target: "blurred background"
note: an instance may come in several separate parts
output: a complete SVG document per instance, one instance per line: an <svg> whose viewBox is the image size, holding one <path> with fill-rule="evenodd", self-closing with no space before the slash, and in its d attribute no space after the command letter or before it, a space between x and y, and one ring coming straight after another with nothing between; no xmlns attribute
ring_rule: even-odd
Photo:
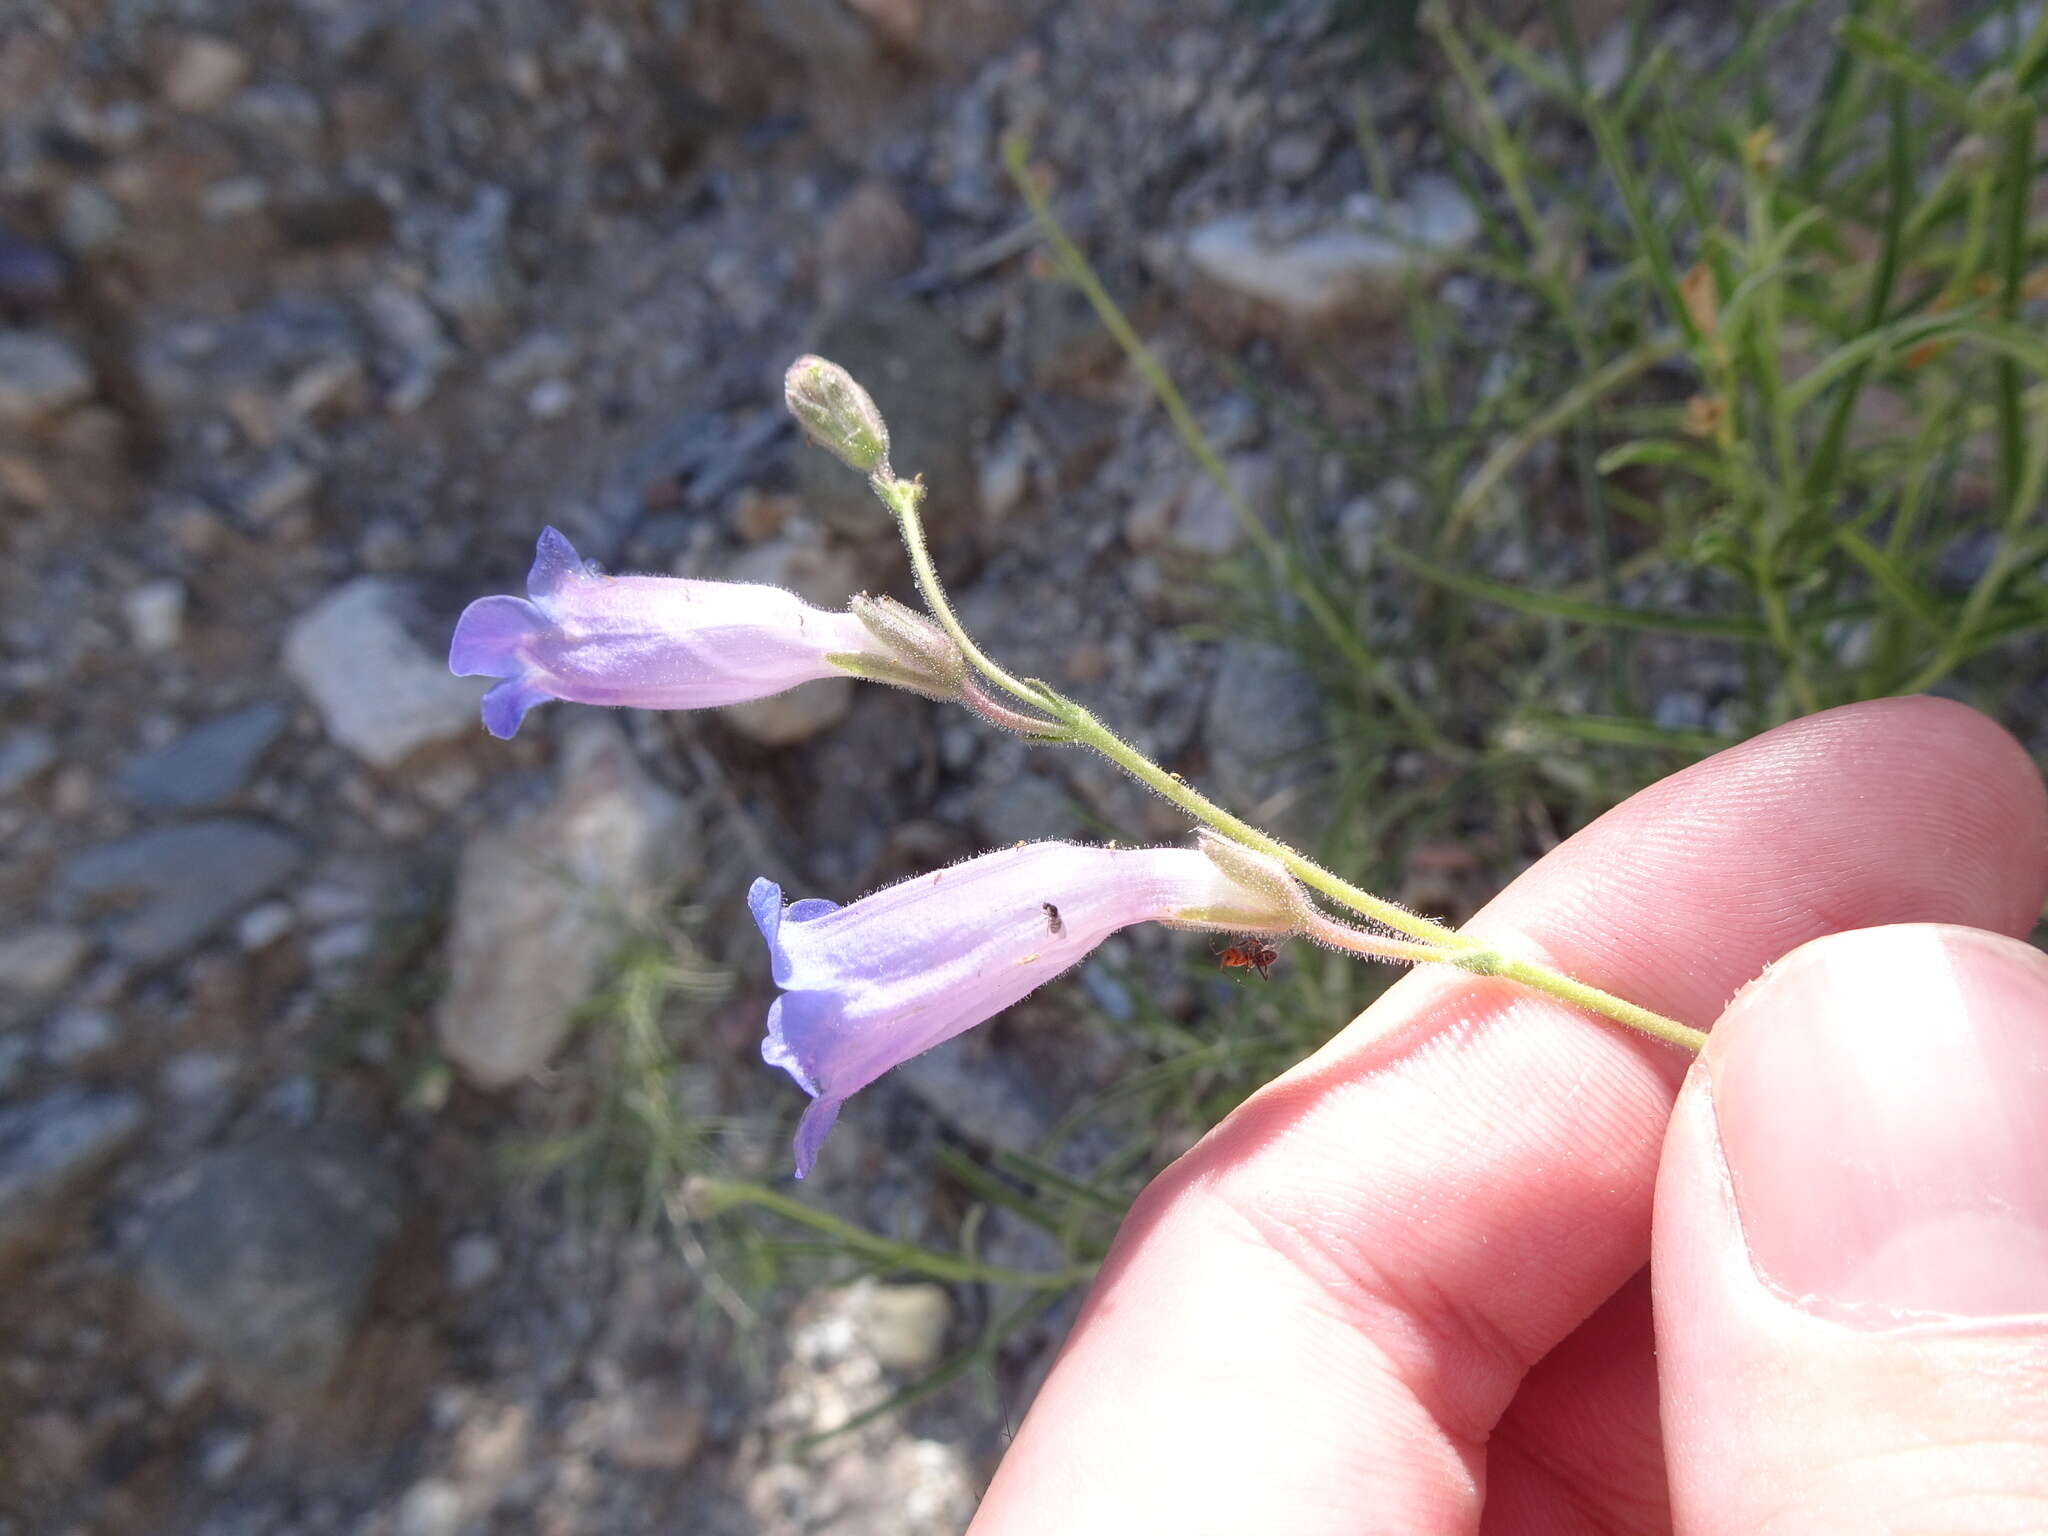
<svg viewBox="0 0 2048 1536"><path fill-rule="evenodd" d="M2048 39L2039 4L1659 4L1598 0L1422 9L1393 0L473 0L42 0L0 18L0 1533L948 1532L961 1528L1133 1192L1244 1095L1341 1027L1387 978L1295 944L1270 982L1220 972L1203 939L1135 930L1105 945L1075 976L859 1096L800 1191L786 1177L800 1094L756 1055L769 977L740 897L756 874L833 900L1019 838L1178 839L1184 820L1093 759L1033 750L920 698L836 681L702 717L546 707L500 744L444 661L452 620L471 597L519 589L544 523L610 568L774 582L834 608L859 589L910 595L890 522L853 474L798 442L779 406L781 369L805 349L847 364L880 399L968 627L1011 669L1064 687L1169 767L1373 889L1452 920L1631 789L1796 713L1925 688L1968 699L2048 749L2044 208L2036 117Z"/></svg>

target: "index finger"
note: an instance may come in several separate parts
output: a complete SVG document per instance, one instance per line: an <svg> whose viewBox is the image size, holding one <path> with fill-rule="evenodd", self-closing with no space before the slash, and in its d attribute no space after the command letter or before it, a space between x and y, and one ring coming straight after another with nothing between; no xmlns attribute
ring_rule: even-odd
<svg viewBox="0 0 2048 1536"><path fill-rule="evenodd" d="M1665 1118L1688 1058L1510 984L1433 968L1405 979L1313 1058L1253 1097L1142 1195L985 1501L975 1532L1255 1531L1293 1535L1476 1530L1484 1489L1484 1442L1525 1372L1647 1260L1654 1174ZM1942 700L1912 699L1853 706L1785 726L1649 788L1558 848L1480 914L1471 929L1700 1027L1770 960L1822 933L1898 921L1944 921L2024 934L2048 893L2048 799L2026 753L1988 719Z"/></svg>

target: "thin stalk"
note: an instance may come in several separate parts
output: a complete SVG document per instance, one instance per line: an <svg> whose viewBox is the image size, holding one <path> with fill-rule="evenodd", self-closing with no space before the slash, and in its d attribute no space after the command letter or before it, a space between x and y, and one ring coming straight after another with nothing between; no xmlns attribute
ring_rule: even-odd
<svg viewBox="0 0 2048 1536"><path fill-rule="evenodd" d="M1085 708L1040 682L1017 679L988 658L960 625L929 555L921 523L922 486L887 473L876 473L870 484L896 515L919 588L932 613L974 667L1001 688L1051 715L1065 730L1065 741L1091 747L1198 821L1279 862L1294 878L1330 899L1420 943L1383 952L1382 958L1441 960L1480 975L1501 975L1664 1041L1697 1051L1705 1036L1684 1025L1533 962L1501 954L1486 943L1411 912L1345 880L1287 844L1235 816L1123 740ZM785 1201L807 1222L820 1213ZM1353 948L1377 937L1352 930Z"/></svg>

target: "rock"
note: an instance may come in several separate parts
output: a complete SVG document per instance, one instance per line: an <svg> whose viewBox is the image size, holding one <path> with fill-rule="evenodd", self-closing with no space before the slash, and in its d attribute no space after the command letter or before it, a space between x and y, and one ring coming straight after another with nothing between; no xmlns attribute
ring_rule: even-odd
<svg viewBox="0 0 2048 1536"><path fill-rule="evenodd" d="M453 319L464 336L473 343L492 335L508 308L517 282L510 263L508 240L512 206L511 194L501 187L490 185L482 187L469 211L446 225L437 244L433 275L428 288L429 297Z"/></svg>
<svg viewBox="0 0 2048 1536"><path fill-rule="evenodd" d="M357 1329L375 1279L402 1225L402 1184L364 1143L339 1131L277 1130L205 1157L145 1238L139 1276L145 1292L231 1368L292 1392L315 1393L333 1377Z"/></svg>
<svg viewBox="0 0 2048 1536"><path fill-rule="evenodd" d="M372 325L390 355L387 365L392 382L385 399L392 412L405 415L421 406L433 393L440 376L455 354L438 317L419 295L394 283L381 283L371 289L363 302Z"/></svg>
<svg viewBox="0 0 2048 1536"><path fill-rule="evenodd" d="M1184 243L1185 258L1198 277L1293 329L1304 330L1339 323L1377 324L1394 316L1413 283L1431 283L1443 274L1449 257L1468 246L1481 230L1477 212L1454 185L1438 178L1421 178L1404 201L1386 209L1365 198L1346 220L1243 214L1221 217L1193 232Z"/></svg>
<svg viewBox="0 0 2048 1536"><path fill-rule="evenodd" d="M921 241L919 226L889 181L872 177L859 182L828 216L819 244L819 291L821 303L830 310L910 272L917 262Z"/></svg>
<svg viewBox="0 0 2048 1536"><path fill-rule="evenodd" d="M259 904L243 914L235 926L236 943L247 953L253 954L262 951L281 938L295 926L296 914L292 906L284 900L271 900Z"/></svg>
<svg viewBox="0 0 2048 1536"><path fill-rule="evenodd" d="M19 1107L0 1109L0 1261L9 1258L39 1239L82 1186L138 1132L145 1114L141 1100L127 1093L94 1093L66 1087Z"/></svg>
<svg viewBox="0 0 2048 1536"><path fill-rule="evenodd" d="M297 869L305 852L295 839L265 824L247 819L221 817L141 832L78 854L64 865L58 880L60 898L75 909L103 901L139 898L137 903L109 921L106 938L119 955L144 963L156 963L183 954L252 903L276 889Z"/></svg>
<svg viewBox="0 0 2048 1536"><path fill-rule="evenodd" d="M450 980L436 1018L441 1047L470 1080L484 1087L502 1087L542 1066L567 1036L574 1011L599 984L605 963L635 923L649 919L666 896L690 877L692 826L684 806L642 772L615 721L592 715L575 726L564 753L560 788L551 803L523 817L474 833L460 860L448 952Z"/></svg>
<svg viewBox="0 0 2048 1536"><path fill-rule="evenodd" d="M1305 180L1319 168L1325 157L1328 142L1326 134L1319 129L1301 129L1277 135L1267 146L1265 154L1267 169L1276 180L1284 184L1297 184Z"/></svg>
<svg viewBox="0 0 2048 1536"><path fill-rule="evenodd" d="M950 1295L944 1286L931 1283L870 1286L859 1298L858 1313L867 1345L885 1368L909 1375L925 1374L939 1364L953 1311Z"/></svg>
<svg viewBox="0 0 2048 1536"><path fill-rule="evenodd" d="M1254 822L1290 811L1305 814L1307 796L1300 792L1318 771L1312 752L1325 738L1321 695L1313 677L1290 650L1261 642L1228 641L1204 712L1204 735L1209 753L1213 793Z"/></svg>
<svg viewBox="0 0 2048 1536"><path fill-rule="evenodd" d="M215 806L243 790L257 762L286 726L287 713L279 704L259 703L203 723L167 745L133 758L118 777L121 793L133 803L150 809L191 809Z"/></svg>
<svg viewBox="0 0 2048 1536"><path fill-rule="evenodd" d="M465 1502L461 1489L451 1482L437 1478L426 1478L412 1485L399 1502L393 1525L395 1536L455 1536L465 1517Z"/></svg>
<svg viewBox="0 0 2048 1536"><path fill-rule="evenodd" d="M235 1428L218 1431L208 1436L202 1446L199 1458L199 1472L203 1481L215 1488L230 1484L246 1463L254 1442L254 1435L246 1429Z"/></svg>
<svg viewBox="0 0 2048 1536"><path fill-rule="evenodd" d="M1244 530L1230 499L1207 475L1193 473L1166 530L1167 545L1188 555L1213 559L1232 552L1244 541ZM1224 463L1237 495L1257 517L1266 521L1281 486L1278 466L1265 454L1235 454Z"/></svg>
<svg viewBox="0 0 2048 1536"><path fill-rule="evenodd" d="M1086 296L1069 283L1047 279L1029 280L1019 295L1013 335L1018 369L1034 391L1083 388L1122 364L1125 353L1103 325ZM1116 414L1097 405L1097 413L1114 423Z"/></svg>
<svg viewBox="0 0 2048 1536"><path fill-rule="evenodd" d="M286 669L311 698L331 738L377 767L391 768L419 747L480 729L478 703L490 680L450 676L443 657L430 652L413 637L404 620L408 591L390 579L365 575L333 591L291 625L283 649Z"/></svg>
<svg viewBox="0 0 2048 1536"><path fill-rule="evenodd" d="M990 526L1000 523L1023 505L1031 489L1032 446L1028 433L1021 428L1013 428L1002 436L982 465L979 486L979 501L983 518Z"/></svg>
<svg viewBox="0 0 2048 1536"><path fill-rule="evenodd" d="M41 332L0 329L0 426L31 428L87 400L95 389L93 370L82 353L61 339Z"/></svg>
<svg viewBox="0 0 2048 1536"><path fill-rule="evenodd" d="M46 1061L60 1067L74 1067L103 1056L118 1040L118 1026L115 1017L105 1009L78 1006L60 1010L45 1028L42 1052Z"/></svg>
<svg viewBox="0 0 2048 1536"><path fill-rule="evenodd" d="M247 80L252 66L243 49L222 39L203 35L191 35L176 41L161 75L161 88L166 101L182 111L198 113L213 111L224 105Z"/></svg>
<svg viewBox="0 0 2048 1536"><path fill-rule="evenodd" d="M1382 482L1372 493L1352 498L1336 515L1334 533L1339 560L1348 573L1361 578L1371 573L1377 563L1378 543L1392 518L1395 527L1419 513L1426 503L1422 489L1403 477Z"/></svg>
<svg viewBox="0 0 2048 1536"><path fill-rule="evenodd" d="M42 997L57 992L71 979L91 949L90 935L76 928L45 923L0 935L0 990Z"/></svg>
<svg viewBox="0 0 2048 1536"><path fill-rule="evenodd" d="M296 458L286 456L273 462L257 472L244 484L237 498L239 512L251 525L260 528L273 524L311 497L320 484L317 472Z"/></svg>
<svg viewBox="0 0 2048 1536"><path fill-rule="evenodd" d="M162 578L140 584L123 595L121 607L133 644L143 653L158 653L175 648L182 637L186 597L184 584L174 578Z"/></svg>
<svg viewBox="0 0 2048 1536"><path fill-rule="evenodd" d="M593 1427L597 1443L612 1462L632 1470L676 1472L691 1464L704 1442L707 1416L702 1404L666 1391L652 1383L644 1383L604 1400Z"/></svg>
<svg viewBox="0 0 2048 1536"><path fill-rule="evenodd" d="M11 731L0 743L0 795L11 794L30 783L57 759L55 738L50 732L33 726Z"/></svg>
<svg viewBox="0 0 2048 1536"><path fill-rule="evenodd" d="M975 445L998 400L997 378L989 361L965 346L945 319L927 305L908 300L876 297L835 314L819 328L811 350L847 368L873 397L891 428L893 465L900 474L923 474L932 491L925 508L928 531L936 545L962 533L978 482ZM830 526L855 538L885 541L893 532L892 521L863 480L826 452L805 445L798 448L794 466L800 500Z"/></svg>
<svg viewBox="0 0 2048 1536"><path fill-rule="evenodd" d="M476 1290L496 1276L502 1265L502 1251L496 1239L487 1233L469 1233L458 1238L450 1250L448 1266L448 1282L451 1290L459 1294Z"/></svg>

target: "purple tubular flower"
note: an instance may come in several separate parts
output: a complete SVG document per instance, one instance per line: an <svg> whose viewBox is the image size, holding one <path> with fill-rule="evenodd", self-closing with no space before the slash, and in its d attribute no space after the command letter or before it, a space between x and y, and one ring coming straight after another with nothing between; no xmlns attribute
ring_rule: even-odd
<svg viewBox="0 0 2048 1536"><path fill-rule="evenodd" d="M765 697L810 680L842 674L827 656L875 650L875 640L855 616L812 608L787 591L764 585L651 576L607 576L590 569L560 532L549 526L540 536L525 598L502 595L479 598L462 613L451 641L449 666L456 676L484 675L504 679L483 696L483 721L493 735L510 739L528 709L546 698L662 709L705 708Z"/></svg>
<svg viewBox="0 0 2048 1536"><path fill-rule="evenodd" d="M748 904L770 950L774 981L784 990L769 1009L763 1060L788 1072L813 1098L794 1139L797 1177L805 1177L845 1098L898 1064L994 1016L1077 963L1114 931L1142 921L1273 933L1294 927L1297 913L1290 892L1250 887L1192 848L1121 850L1044 841L995 852L876 891L847 908L819 899L784 906L780 887L764 878L753 882Z"/></svg>

